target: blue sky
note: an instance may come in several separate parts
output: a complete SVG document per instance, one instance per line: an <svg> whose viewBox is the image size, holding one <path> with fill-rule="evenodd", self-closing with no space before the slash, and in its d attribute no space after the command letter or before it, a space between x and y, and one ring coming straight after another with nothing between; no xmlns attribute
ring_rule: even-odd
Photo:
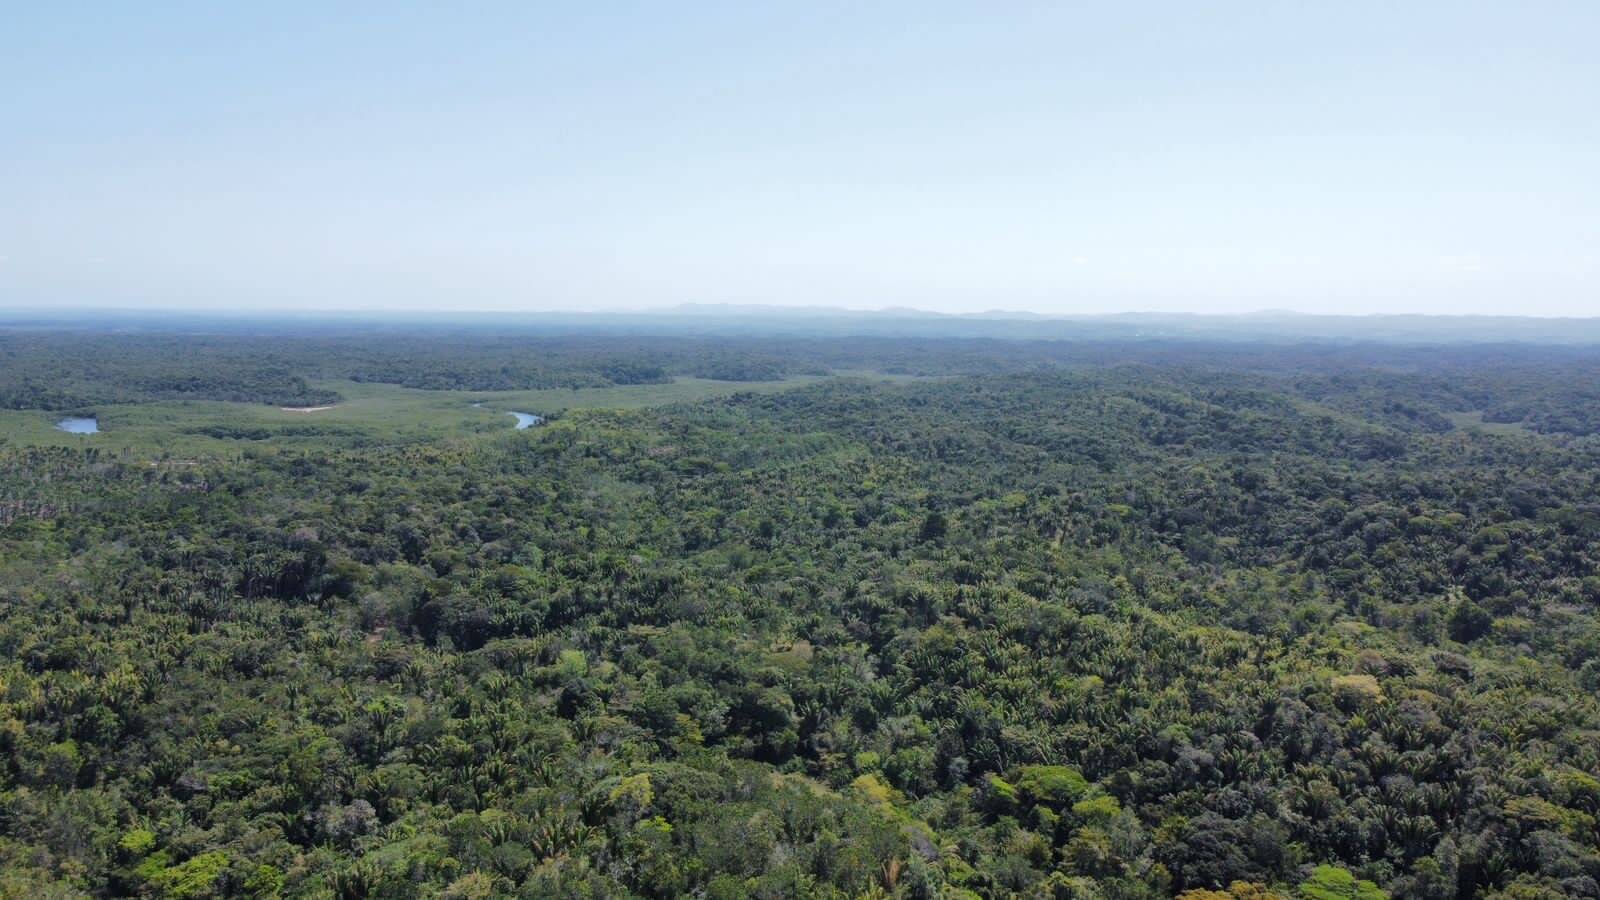
<svg viewBox="0 0 1600 900"><path fill-rule="evenodd" d="M1243 3L403 4L8 4L0 32L0 304L233 309L621 309L715 302L1085 313L1132 310L1600 314L1600 2L1293 3Z"/></svg>

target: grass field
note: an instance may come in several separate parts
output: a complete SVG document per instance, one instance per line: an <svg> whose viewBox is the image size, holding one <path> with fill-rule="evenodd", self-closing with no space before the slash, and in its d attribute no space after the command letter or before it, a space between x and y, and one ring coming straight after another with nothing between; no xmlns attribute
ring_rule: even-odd
<svg viewBox="0 0 1600 900"><path fill-rule="evenodd" d="M702 400L744 392L775 392L827 381L823 376L797 376L777 382L733 382L679 377L673 383L595 388L487 392L417 390L386 384L332 381L317 384L337 391L346 399L330 408L313 411L291 411L267 405L206 401L182 401L95 407L101 432L93 435L71 435L54 427L63 416L59 412L0 410L0 438L15 445L54 446L94 446L109 451L129 450L144 453L227 452L254 446L431 439L511 432L515 423L509 411L549 415L580 408L636 408Z"/></svg>

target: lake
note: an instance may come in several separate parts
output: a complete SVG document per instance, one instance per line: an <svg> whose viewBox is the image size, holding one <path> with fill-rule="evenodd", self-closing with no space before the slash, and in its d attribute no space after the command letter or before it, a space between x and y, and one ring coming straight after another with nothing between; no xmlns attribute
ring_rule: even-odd
<svg viewBox="0 0 1600 900"><path fill-rule="evenodd" d="M517 420L515 427L516 430L522 430L543 422L543 418L537 415L519 412L510 412L509 414L515 416Z"/></svg>
<svg viewBox="0 0 1600 900"><path fill-rule="evenodd" d="M75 434L94 434L99 432L97 419L92 417L67 417L59 421L55 426L60 430Z"/></svg>

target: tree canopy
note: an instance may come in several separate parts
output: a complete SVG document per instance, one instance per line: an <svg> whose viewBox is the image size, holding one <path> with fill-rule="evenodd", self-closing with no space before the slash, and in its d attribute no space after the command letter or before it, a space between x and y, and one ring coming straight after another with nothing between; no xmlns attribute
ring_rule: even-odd
<svg viewBox="0 0 1600 900"><path fill-rule="evenodd" d="M256 442L231 453L145 455L0 443L0 893L37 896L1148 897L1600 897L1600 439L1583 436L1596 410L1521 369L1456 381L1353 367L1312 373L1187 363L980 373L894 383L838 379L796 390L634 410L574 410L538 428L417 443ZM1446 414L1523 395L1531 378L1551 390L1515 432L1457 428ZM679 365L602 341L583 351L596 377L652 379Z"/></svg>

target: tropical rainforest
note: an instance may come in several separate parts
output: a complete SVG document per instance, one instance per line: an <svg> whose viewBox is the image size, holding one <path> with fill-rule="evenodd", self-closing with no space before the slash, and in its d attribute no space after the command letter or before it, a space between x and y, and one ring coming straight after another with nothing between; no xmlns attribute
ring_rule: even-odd
<svg viewBox="0 0 1600 900"><path fill-rule="evenodd" d="M113 404L339 405L341 382L474 391L600 386L644 390L688 377L759 382L806 374L803 385L626 408L552 410L542 426L413 435L303 430L157 452L101 445L109 433L38 442L0 431L0 897L64 897L1333 898L1600 898L1600 353L1585 348L1336 344L644 337L212 336L18 331L0 333L0 407L41 418Z"/></svg>

